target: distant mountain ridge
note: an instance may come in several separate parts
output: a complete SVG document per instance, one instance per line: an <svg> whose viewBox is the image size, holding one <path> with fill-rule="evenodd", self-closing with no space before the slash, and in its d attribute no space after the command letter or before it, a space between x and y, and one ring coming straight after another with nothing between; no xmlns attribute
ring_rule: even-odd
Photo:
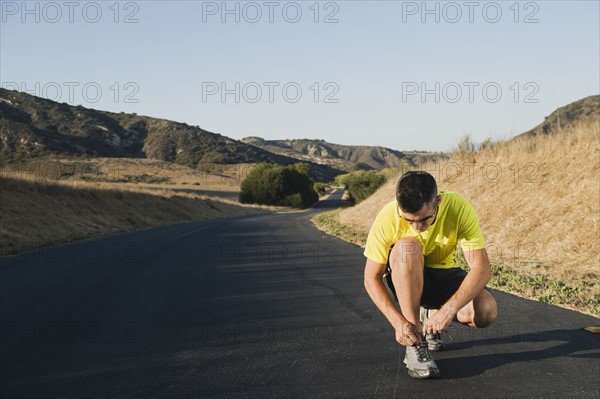
<svg viewBox="0 0 600 399"><path fill-rule="evenodd" d="M420 152L403 152L380 146L353 146L329 143L323 140L299 139L273 140L266 140L260 137L252 136L241 139L242 141L274 153L302 160L315 162L328 165L336 168L348 171L360 169L365 170L412 166L427 161L431 161L443 156L443 154Z"/></svg>
<svg viewBox="0 0 600 399"><path fill-rule="evenodd" d="M549 116L545 117L544 121L534 128L521 135L544 134L550 134L570 126L577 122L592 121L600 122L600 95L593 95L571 103L561 107L552 112Z"/></svg>
<svg viewBox="0 0 600 399"><path fill-rule="evenodd" d="M56 102L24 93L0 88L0 161L21 160L49 154L60 154L72 156L116 157L148 158L171 162L196 168L203 164L227 164L269 162L285 165L296 163L297 159L275 154L254 146L193 126L168 120L130 114L101 111ZM343 171L308 161L317 179L332 179Z"/></svg>

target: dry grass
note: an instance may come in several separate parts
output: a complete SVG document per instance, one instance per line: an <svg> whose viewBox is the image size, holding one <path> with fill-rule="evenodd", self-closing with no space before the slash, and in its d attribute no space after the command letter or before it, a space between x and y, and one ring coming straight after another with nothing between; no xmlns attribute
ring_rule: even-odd
<svg viewBox="0 0 600 399"><path fill-rule="evenodd" d="M130 158L93 158L89 159L55 158L30 160L22 164L12 164L4 167L3 174L20 177L31 178L41 182L56 181L108 183L135 185L139 188L150 188L155 189L167 186L173 190L184 190L188 192L198 192L206 195L225 196L229 198L238 197L241 183L255 165L249 164L224 165L220 164L203 164L197 169L157 160Z"/></svg>
<svg viewBox="0 0 600 399"><path fill-rule="evenodd" d="M587 123L547 136L522 137L504 144L497 144L471 155L421 167L434 175L441 189L457 192L469 199L477 210L488 245L491 261L502 266L504 271L512 271L524 276L535 276L579 288L599 301L600 245L600 124ZM396 178L392 179L374 195L356 207L345 210L339 216L339 220L358 231L367 232L379 209L387 202L393 199ZM539 298L539 291L522 290L519 294Z"/></svg>
<svg viewBox="0 0 600 399"><path fill-rule="evenodd" d="M51 172L52 168L46 163L42 173L37 173L32 164L28 165L29 169L5 170L0 180L0 238L2 243L0 255L4 256L47 245L182 222L204 220L280 210L274 207L242 206L237 201L200 195L188 186L189 192L177 191L177 185L159 184L117 183L118 178L107 179L106 168L115 165L116 160L93 160L101 167L92 172L70 175ZM135 173L169 178L175 181L191 180L195 175L175 165L140 162ZM211 188L217 192L225 192L228 188L217 184L221 176L212 177ZM127 160L118 160L120 167L127 166ZM236 186L232 184L232 190L237 198ZM85 178L92 174L94 179ZM200 186L200 190L207 186Z"/></svg>
<svg viewBox="0 0 600 399"><path fill-rule="evenodd" d="M446 175L440 180L440 187L461 193L472 201L479 215L493 261L515 267L530 267L549 276L565 282L572 282L600 273L600 129L598 124L586 124L549 136L521 137L507 145L496 145L475 155L473 166L469 165L473 176L456 179Z"/></svg>

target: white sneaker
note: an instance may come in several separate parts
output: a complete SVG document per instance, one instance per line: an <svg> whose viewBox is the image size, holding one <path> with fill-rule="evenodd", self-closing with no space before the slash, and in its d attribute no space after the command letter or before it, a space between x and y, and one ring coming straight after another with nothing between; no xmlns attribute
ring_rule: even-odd
<svg viewBox="0 0 600 399"><path fill-rule="evenodd" d="M427 343L423 340L420 346L407 346L404 360L404 364L407 366L409 376L413 378L436 378L440 375L439 370L436 364L433 360L429 351Z"/></svg>

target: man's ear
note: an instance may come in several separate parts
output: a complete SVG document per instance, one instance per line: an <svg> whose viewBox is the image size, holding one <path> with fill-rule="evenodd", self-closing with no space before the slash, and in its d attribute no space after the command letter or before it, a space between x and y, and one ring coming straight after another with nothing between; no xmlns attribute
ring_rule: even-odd
<svg viewBox="0 0 600 399"><path fill-rule="evenodd" d="M442 196L438 194L437 198L436 199L436 204L439 206L441 202L442 198Z"/></svg>

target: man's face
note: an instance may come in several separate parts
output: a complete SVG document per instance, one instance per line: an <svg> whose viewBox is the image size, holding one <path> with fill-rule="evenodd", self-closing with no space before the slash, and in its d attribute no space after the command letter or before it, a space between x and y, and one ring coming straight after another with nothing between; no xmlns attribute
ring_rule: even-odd
<svg viewBox="0 0 600 399"><path fill-rule="evenodd" d="M430 225L434 223L436 218L439 207L440 197L439 199L439 195L437 199L433 204L426 204L416 213L402 212L402 218L410 224L416 231L421 232L425 231Z"/></svg>

